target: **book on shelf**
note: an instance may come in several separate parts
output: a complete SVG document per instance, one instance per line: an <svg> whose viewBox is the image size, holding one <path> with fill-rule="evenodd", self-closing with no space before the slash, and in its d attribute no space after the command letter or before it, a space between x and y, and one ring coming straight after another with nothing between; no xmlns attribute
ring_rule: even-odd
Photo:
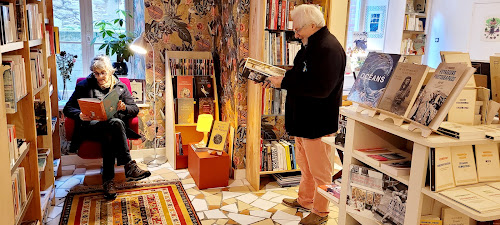
<svg viewBox="0 0 500 225"><path fill-rule="evenodd" d="M474 147L477 171L478 182L500 181L500 164L498 144L496 143L491 144L475 145Z"/></svg>
<svg viewBox="0 0 500 225"><path fill-rule="evenodd" d="M195 98L201 98L214 97L214 92L213 81L211 77L209 76L195 76L194 79L194 83L195 89L194 94Z"/></svg>
<svg viewBox="0 0 500 225"><path fill-rule="evenodd" d="M208 148L214 150L223 151L225 147L227 134L229 131L229 126L230 126L229 122L217 121L218 120L214 121L210 136L210 139L208 144Z"/></svg>
<svg viewBox="0 0 500 225"><path fill-rule="evenodd" d="M338 185L334 183L331 184L324 185L320 185L319 187L321 192L322 190L324 194L331 195L337 199L337 204L340 198L340 193L341 189L340 185Z"/></svg>
<svg viewBox="0 0 500 225"><path fill-rule="evenodd" d="M457 99L450 109L448 113L448 118L446 119L450 122L453 122L466 125L475 125L475 112L477 92L475 88L464 88L459 95Z"/></svg>
<svg viewBox="0 0 500 225"><path fill-rule="evenodd" d="M397 64L401 56L397 54L390 54L370 52L367 57L347 98L347 100L353 101L370 107L376 107L382 96Z"/></svg>
<svg viewBox="0 0 500 225"><path fill-rule="evenodd" d="M209 76L213 75L213 60L209 59L195 59L175 58L169 58L169 65L171 69L172 76L184 76L188 75L195 76Z"/></svg>
<svg viewBox="0 0 500 225"><path fill-rule="evenodd" d="M15 78L10 66L8 65L1 65L0 68L0 72L3 76L4 90L5 107L7 115L8 114L12 114L17 112L17 101L15 88L16 88Z"/></svg>
<svg viewBox="0 0 500 225"><path fill-rule="evenodd" d="M176 154L179 155L184 155L183 147L182 143L182 139L181 132L176 132L175 135L176 142L175 143Z"/></svg>
<svg viewBox="0 0 500 225"><path fill-rule="evenodd" d="M79 106L82 113L90 117L92 120L105 121L113 117L117 111L117 107L119 99L119 93L116 87L103 97L102 100L95 98L82 98L78 99Z"/></svg>
<svg viewBox="0 0 500 225"><path fill-rule="evenodd" d="M204 97L198 99L198 115L203 114L210 114L215 117L215 106L214 99L211 97Z"/></svg>
<svg viewBox="0 0 500 225"><path fill-rule="evenodd" d="M451 147L451 159L453 168L453 172L456 186L462 185L473 184L478 182L475 162L474 158L473 147L470 145L466 146L455 146Z"/></svg>
<svg viewBox="0 0 500 225"><path fill-rule="evenodd" d="M440 191L451 188L455 187L455 181L453 171L451 151L450 147L441 147L437 148L430 148L429 157L429 169L430 191Z"/></svg>
<svg viewBox="0 0 500 225"><path fill-rule="evenodd" d="M420 225L442 225L442 221L439 216L431 215L424 215L420 217Z"/></svg>
<svg viewBox="0 0 500 225"><path fill-rule="evenodd" d="M37 136L46 135L48 134L47 118L47 114L45 101L36 100L35 99L34 104L35 119Z"/></svg>
<svg viewBox="0 0 500 225"><path fill-rule="evenodd" d="M406 63L399 63L396 68L388 83L385 91L382 96L377 108L387 111L400 116L407 117L411 108L417 97L418 93L422 86L426 76L429 70L429 66Z"/></svg>
<svg viewBox="0 0 500 225"><path fill-rule="evenodd" d="M500 204L493 201L463 188L457 188L441 191L440 194L453 200L479 213L484 213L493 211L500 210Z"/></svg>
<svg viewBox="0 0 500 225"><path fill-rule="evenodd" d="M438 133L451 137L461 140L472 140L481 139L485 138L485 131L477 128L476 126L472 126L464 125L458 123L446 121L443 121L437 130L437 134Z"/></svg>
<svg viewBox="0 0 500 225"><path fill-rule="evenodd" d="M410 159L411 159L411 154L401 150L393 148L392 149L380 148L371 148L366 149L357 149L355 150L356 154L357 154L363 157L363 159L374 164L378 166L380 166L383 164L399 162L406 161Z"/></svg>
<svg viewBox="0 0 500 225"><path fill-rule="evenodd" d="M465 188L465 189L484 198L488 199L500 205L500 190L487 185L482 185L480 186L469 187Z"/></svg>
<svg viewBox="0 0 500 225"><path fill-rule="evenodd" d="M38 159L38 171L40 172L44 171L45 168L47 163L47 157L45 156L39 156Z"/></svg>
<svg viewBox="0 0 500 225"><path fill-rule="evenodd" d="M176 77L177 81L177 98L193 98L193 76L178 76Z"/></svg>
<svg viewBox="0 0 500 225"><path fill-rule="evenodd" d="M425 87L422 89L409 114L409 119L428 127L433 130L437 130L439 126L446 116L449 109L455 101L463 88L473 73L474 69L464 64L456 63L441 63L438 67L433 75L429 80Z"/></svg>
<svg viewBox="0 0 500 225"><path fill-rule="evenodd" d="M466 215L459 212L454 209L446 207L443 207L441 211L441 216L443 223L443 225L476 225L476 221Z"/></svg>
<svg viewBox="0 0 500 225"><path fill-rule="evenodd" d="M177 112L177 124L191 124L195 122L194 115L194 99L192 98L178 98L177 101L177 108L176 106Z"/></svg>
<svg viewBox="0 0 500 225"><path fill-rule="evenodd" d="M345 115L339 114L338 125L338 132L335 137L335 144L340 146L344 147L345 143L346 131L347 122L347 118Z"/></svg>
<svg viewBox="0 0 500 225"><path fill-rule="evenodd" d="M500 182L490 182L492 183L488 183L486 184L497 189L500 190Z"/></svg>
<svg viewBox="0 0 500 225"><path fill-rule="evenodd" d="M243 77L254 81L259 83L260 82L264 82L264 81L267 77L274 76L284 76L286 71L286 70L260 61L250 58L246 58L242 74Z"/></svg>
<svg viewBox="0 0 500 225"><path fill-rule="evenodd" d="M385 170L388 173L395 176L409 176L410 174L411 164L411 160L406 160L406 161L390 163L391 164L381 164L381 169Z"/></svg>

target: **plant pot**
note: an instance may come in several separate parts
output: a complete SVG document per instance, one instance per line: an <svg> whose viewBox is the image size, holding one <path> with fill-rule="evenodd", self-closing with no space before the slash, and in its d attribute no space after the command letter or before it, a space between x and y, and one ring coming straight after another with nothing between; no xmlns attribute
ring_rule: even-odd
<svg viewBox="0 0 500 225"><path fill-rule="evenodd" d="M124 62L115 62L112 64L115 69L116 69L115 74L115 75L120 76L120 75L125 76L128 74L128 68L126 63Z"/></svg>

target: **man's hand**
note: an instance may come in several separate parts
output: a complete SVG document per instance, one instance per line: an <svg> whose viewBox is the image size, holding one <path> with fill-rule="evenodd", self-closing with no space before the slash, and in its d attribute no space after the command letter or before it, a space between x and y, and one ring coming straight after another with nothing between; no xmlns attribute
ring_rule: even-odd
<svg viewBox="0 0 500 225"><path fill-rule="evenodd" d="M127 104L123 103L120 99L117 105L117 109L118 111L122 111L126 110L126 105Z"/></svg>
<svg viewBox="0 0 500 225"><path fill-rule="evenodd" d="M281 84L284 77L285 76L271 76L266 79L266 81L268 81L271 83L271 87L276 88L281 88Z"/></svg>
<svg viewBox="0 0 500 225"><path fill-rule="evenodd" d="M82 113L82 111L79 115L80 119L83 121L91 121L92 120L91 117L90 117L85 114Z"/></svg>

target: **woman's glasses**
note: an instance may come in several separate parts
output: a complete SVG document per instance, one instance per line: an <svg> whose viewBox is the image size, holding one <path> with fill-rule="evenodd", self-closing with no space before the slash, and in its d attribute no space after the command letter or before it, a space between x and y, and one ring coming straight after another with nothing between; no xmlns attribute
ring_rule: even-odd
<svg viewBox="0 0 500 225"><path fill-rule="evenodd" d="M105 71L99 72L101 73L94 71L93 73L95 77L98 77L102 75L102 76L106 76L107 74L107 72Z"/></svg>

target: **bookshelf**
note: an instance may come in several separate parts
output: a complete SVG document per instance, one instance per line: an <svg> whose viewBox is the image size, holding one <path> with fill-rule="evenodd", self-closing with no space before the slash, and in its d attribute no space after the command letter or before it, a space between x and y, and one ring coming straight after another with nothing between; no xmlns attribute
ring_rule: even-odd
<svg viewBox="0 0 500 225"><path fill-rule="evenodd" d="M197 143L203 139L203 133L196 131L197 123L181 123L183 124L176 123L175 119L177 115L174 105L176 101L174 90L175 83L174 74L169 64L169 59L207 59L212 60L212 56L211 52L183 51L167 51L165 59L166 76L165 101L172 104L166 104L165 114L166 124L172 124L173 130L168 130L170 126L166 126L166 150L167 158L174 168L177 168L177 160L175 146L176 139L174 134L181 131L182 143L185 150L185 156L187 156L187 151L189 143ZM216 77L215 79L212 63L212 67L210 78L213 84L214 112L214 121L219 120L219 108ZM194 108L199 107L194 97ZM195 121L197 116L195 112Z"/></svg>
<svg viewBox="0 0 500 225"><path fill-rule="evenodd" d="M248 107L247 118L246 155L246 178L251 185L256 190L260 190L260 176L269 174L291 172L299 170L271 171L260 171L261 127L261 120L263 115L261 114L262 106L262 87L258 84L252 82L248 82L247 103ZM293 35L289 28L282 30L267 29L267 23L266 4L259 3L256 1L250 1L250 18L254 18L250 21L249 28L249 57L255 59L265 62L268 52L265 52L266 47L266 33L289 33L289 35ZM299 0L295 1L290 1L301 3L308 3L317 4L321 6L325 14L325 18L328 28L333 18L329 18L329 13L335 6L333 2L326 0L309 0L303 1ZM277 65L289 69L290 65ZM345 40L338 40L343 44ZM341 33L345 33L345 28L341 28L344 29Z"/></svg>
<svg viewBox="0 0 500 225"><path fill-rule="evenodd" d="M414 63L421 64L424 56L428 49L428 43L429 31L430 18L429 18L431 7L431 0L422 1L420 0L406 0L406 5L405 13L403 19L404 23L403 24L401 46L400 53L404 61ZM424 6L416 6L422 4L423 2ZM423 50L416 50L420 48L423 48Z"/></svg>
<svg viewBox="0 0 500 225"><path fill-rule="evenodd" d="M342 108L340 113L348 118L346 130L347 130L346 139L352 141L346 142L344 154L343 171L350 171L350 165L362 165L370 167L391 177L408 186L408 191L404 224L415 225L419 224L420 216L422 215L435 214L439 216L442 207L450 207L478 221L487 221L500 219L500 212L490 212L481 214L446 197L438 193L430 191L429 186L426 186L426 176L428 168L429 152L430 148L450 146L479 145L493 142L491 140L481 139L464 141L458 140L435 134L432 134L426 138L422 137L418 132L412 132L407 130L407 125L397 126L391 121L381 121L378 116L372 117L364 114L358 113L352 108ZM380 168L381 167L369 162L356 154L353 150L361 148L372 148L379 147L404 149L408 152L412 153L410 176L394 176ZM345 204L339 204L339 224L381 224L381 223L349 207ZM341 188L340 203L346 203L350 182L350 173L343 173ZM327 143L331 143L328 139L322 140Z"/></svg>
<svg viewBox="0 0 500 225"><path fill-rule="evenodd" d="M35 220L42 221L54 196L54 172L53 161L54 157L60 158L58 127L52 128L52 117L58 114L57 106L58 102L57 94L53 94L50 89L57 89L57 81L55 55L50 53L52 44L48 39L54 34L45 35L45 25L53 26L52 0L30 1L7 0L14 5L14 9L17 13L16 3L21 3L24 13L24 17L21 21L24 28L18 34L25 36L25 40L13 41L0 46L0 59L11 61L8 57L21 56L18 68L24 70L23 74L16 69L19 81L25 85L26 93L16 99L17 111L12 113L7 113L5 88L4 87L5 81L3 75L0 81L0 131L0 149L9 149L7 124L15 125L16 139L25 139L27 144L24 148L19 149L19 155L11 166L9 151L0 151L0 180L0 189L3 193L0 198L0 216L5 224L20 224L24 221ZM20 166L25 169L26 201L20 203L20 210L15 215L14 199L16 195L12 187L11 177ZM38 171L38 148L48 149L47 164L44 170ZM38 7L38 18L45 20L28 22L26 9ZM30 38L27 27L31 24L41 30L31 30L38 32L41 36ZM37 114L43 111L35 111L35 102L45 102L45 107L42 114ZM47 134L37 133L36 122L42 122L41 127L46 126ZM30 58L36 58L37 64L36 70L32 69ZM45 198L40 197L42 191L46 191ZM32 73L40 75L33 77Z"/></svg>

